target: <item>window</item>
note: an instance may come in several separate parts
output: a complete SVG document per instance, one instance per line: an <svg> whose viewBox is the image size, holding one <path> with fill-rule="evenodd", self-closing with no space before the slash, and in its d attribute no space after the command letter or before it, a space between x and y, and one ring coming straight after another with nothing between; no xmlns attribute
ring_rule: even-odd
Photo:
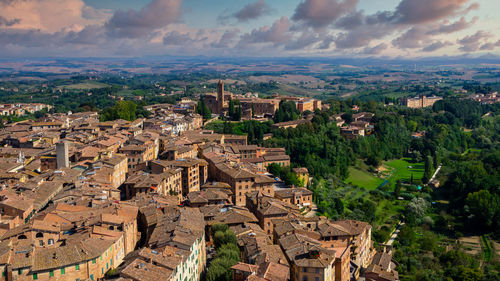
<svg viewBox="0 0 500 281"><path fill-rule="evenodd" d="M75 265L75 270L78 270L76 271L80 270L80 265L78 264Z"/></svg>
<svg viewBox="0 0 500 281"><path fill-rule="evenodd" d="M319 272L319 268L316 268L315 271L316 274L320 273Z"/></svg>
<svg viewBox="0 0 500 281"><path fill-rule="evenodd" d="M93 274L90 274L90 277L91 281L94 281L94 277Z"/></svg>
<svg viewBox="0 0 500 281"><path fill-rule="evenodd" d="M307 276L303 276L302 281L308 281L308 277Z"/></svg>
<svg viewBox="0 0 500 281"><path fill-rule="evenodd" d="M54 243L54 239L49 239L48 241L48 245L53 245Z"/></svg>
<svg viewBox="0 0 500 281"><path fill-rule="evenodd" d="M303 272L307 272L307 268L303 268Z"/></svg>
<svg viewBox="0 0 500 281"><path fill-rule="evenodd" d="M43 238L43 233L39 232L36 234L36 238Z"/></svg>
<svg viewBox="0 0 500 281"><path fill-rule="evenodd" d="M51 270L49 272L49 277L54 277L54 272L55 271Z"/></svg>
<svg viewBox="0 0 500 281"><path fill-rule="evenodd" d="M35 273L33 275L33 280L38 280L38 275L39 274Z"/></svg>
<svg viewBox="0 0 500 281"><path fill-rule="evenodd" d="M61 275L64 275L65 273L65 268L63 268L65 267L61 268Z"/></svg>
<svg viewBox="0 0 500 281"><path fill-rule="evenodd" d="M319 277L315 277L315 281L319 281Z"/></svg>
<svg viewBox="0 0 500 281"><path fill-rule="evenodd" d="M21 275L22 273L22 269L18 269L18 275Z"/></svg>
<svg viewBox="0 0 500 281"><path fill-rule="evenodd" d="M43 240L39 240L39 244L40 246L44 246L44 244Z"/></svg>
<svg viewBox="0 0 500 281"><path fill-rule="evenodd" d="M92 259L92 264L95 264L96 263L96 259L94 259L96 258Z"/></svg>

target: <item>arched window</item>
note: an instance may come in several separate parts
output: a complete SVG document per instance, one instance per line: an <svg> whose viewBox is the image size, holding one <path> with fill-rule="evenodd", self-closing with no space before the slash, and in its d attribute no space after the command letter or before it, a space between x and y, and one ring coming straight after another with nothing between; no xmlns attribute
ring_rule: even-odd
<svg viewBox="0 0 500 281"><path fill-rule="evenodd" d="M48 239L48 245L53 245L54 244L54 240L52 239Z"/></svg>
<svg viewBox="0 0 500 281"><path fill-rule="evenodd" d="M44 234L43 236L43 233L39 232L36 234L36 238L43 238Z"/></svg>
<svg viewBox="0 0 500 281"><path fill-rule="evenodd" d="M19 235L18 238L20 240L27 239L26 235Z"/></svg>
<svg viewBox="0 0 500 281"><path fill-rule="evenodd" d="M108 229L110 230L114 230L114 226L109 226Z"/></svg>

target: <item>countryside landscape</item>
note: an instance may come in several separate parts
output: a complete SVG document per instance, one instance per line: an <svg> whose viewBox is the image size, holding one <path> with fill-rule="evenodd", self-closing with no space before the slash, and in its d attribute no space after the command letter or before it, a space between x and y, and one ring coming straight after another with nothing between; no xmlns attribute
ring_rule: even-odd
<svg viewBox="0 0 500 281"><path fill-rule="evenodd" d="M188 0L12 0L0 2L0 264L1 280L244 281L500 281L500 17L500 3L484 0L216 0L210 1Z"/></svg>

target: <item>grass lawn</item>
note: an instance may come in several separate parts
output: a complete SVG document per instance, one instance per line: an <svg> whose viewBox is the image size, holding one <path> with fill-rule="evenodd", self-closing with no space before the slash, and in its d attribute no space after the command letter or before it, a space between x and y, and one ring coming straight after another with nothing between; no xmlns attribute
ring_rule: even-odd
<svg viewBox="0 0 500 281"><path fill-rule="evenodd" d="M133 95L133 90L126 89L122 89L118 91L115 95L117 96L121 96L125 98L133 98L134 94Z"/></svg>
<svg viewBox="0 0 500 281"><path fill-rule="evenodd" d="M68 89L83 90L98 89L102 88L109 87L109 85L103 83L91 81L87 81L89 82L85 82L76 84L66 85L62 86L63 88Z"/></svg>
<svg viewBox="0 0 500 281"><path fill-rule="evenodd" d="M377 188L384 180L375 176L371 175L369 172L363 171L357 168L353 167L349 167L349 176L346 181L347 183L363 187L369 190L373 190Z"/></svg>
<svg viewBox="0 0 500 281"><path fill-rule="evenodd" d="M405 203L404 205L401 201L395 200L390 200L384 199L377 203L376 219L377 217L376 222L378 225L389 224L393 224L397 222L398 221L391 218L401 213L402 213L405 208Z"/></svg>
<svg viewBox="0 0 500 281"><path fill-rule="evenodd" d="M395 183L398 179L406 182L410 182L411 177L412 173L414 181L419 181L422 179L424 172L424 162L418 163L411 163L409 158L404 158L402 159L392 160L384 163L384 165L392 169L392 174L390 177L391 182Z"/></svg>

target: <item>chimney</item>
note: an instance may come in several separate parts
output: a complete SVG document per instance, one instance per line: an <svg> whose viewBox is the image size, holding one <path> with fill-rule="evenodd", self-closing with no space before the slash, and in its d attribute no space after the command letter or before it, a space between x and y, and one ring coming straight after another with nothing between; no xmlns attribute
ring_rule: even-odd
<svg viewBox="0 0 500 281"><path fill-rule="evenodd" d="M62 141L57 143L56 144L56 150L57 162L57 166L58 170L60 168L66 167L65 168L69 167L69 160L68 143L64 141Z"/></svg>

